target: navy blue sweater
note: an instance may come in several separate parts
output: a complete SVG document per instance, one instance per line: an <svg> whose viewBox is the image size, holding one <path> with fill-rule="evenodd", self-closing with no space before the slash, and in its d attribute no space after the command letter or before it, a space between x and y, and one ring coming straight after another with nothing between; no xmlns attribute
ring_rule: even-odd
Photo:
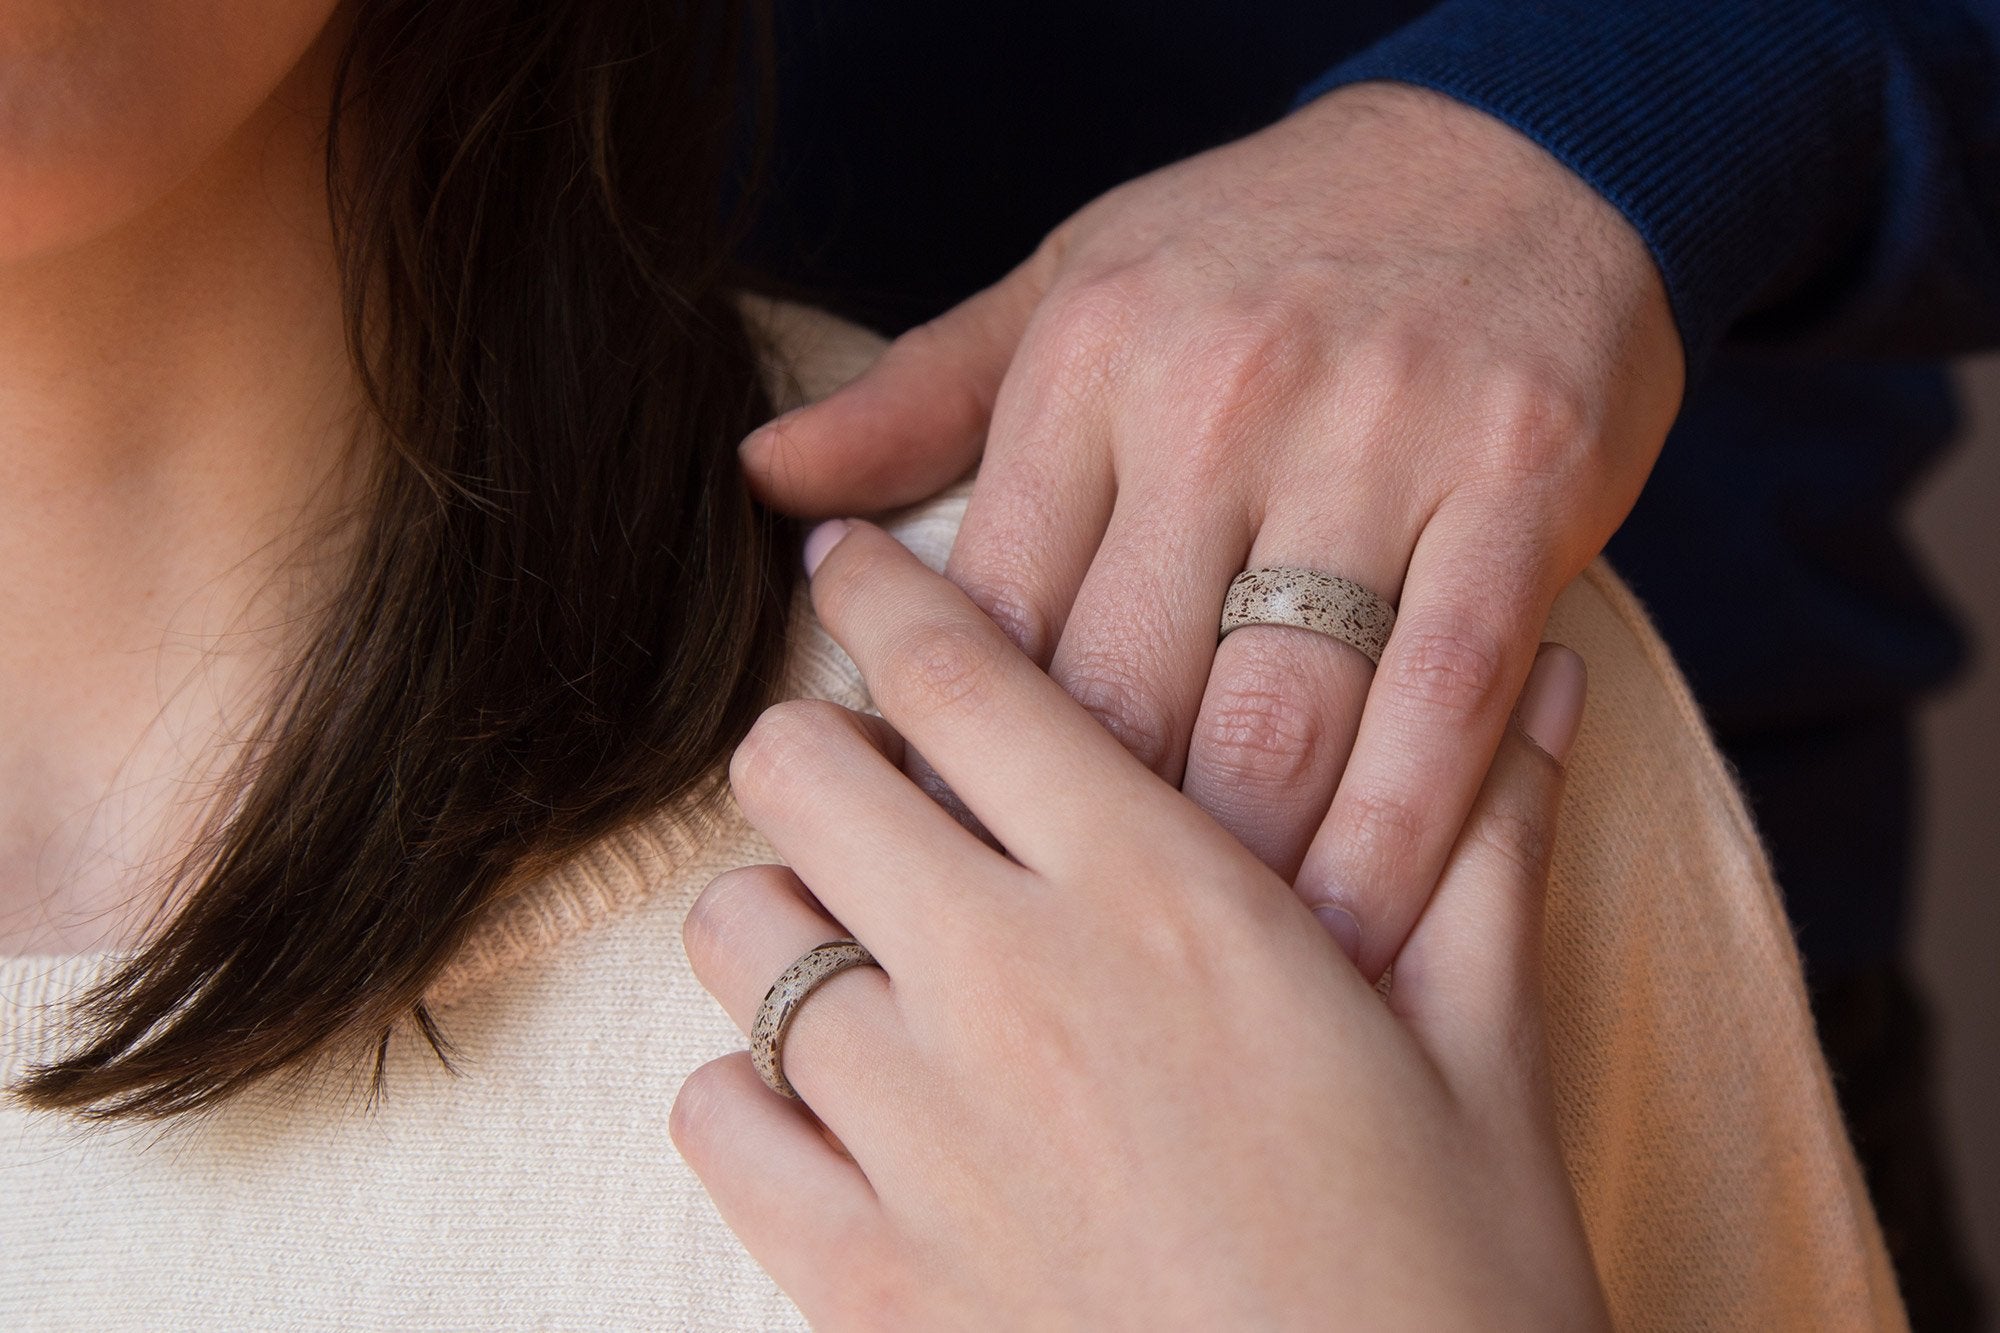
<svg viewBox="0 0 2000 1333"><path fill-rule="evenodd" d="M1811 964L1838 973L1896 948L1909 850L1909 708L1958 665L1962 645L1897 533L1896 506L1951 436L1955 418L1938 358L2000 342L2000 3L1905 0L1378 0L1020 0L1001 6L939 5L933 0L780 0L776 170L753 257L783 281L889 333L929 316L1004 272L1070 211L1117 181L1257 128L1303 98L1361 79L1391 79L1430 87L1488 111L1527 133L1592 184L1631 220L1660 264L1689 356L1691 393L1651 485L1609 550L1674 645L1758 809Z"/></svg>

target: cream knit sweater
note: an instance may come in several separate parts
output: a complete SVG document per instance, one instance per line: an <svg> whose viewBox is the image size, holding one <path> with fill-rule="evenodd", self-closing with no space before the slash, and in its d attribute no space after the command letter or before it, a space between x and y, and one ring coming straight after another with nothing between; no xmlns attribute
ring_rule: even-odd
<svg viewBox="0 0 2000 1333"><path fill-rule="evenodd" d="M710 829L686 830L666 815L614 837L497 911L441 981L433 998L459 1054L456 1076L413 1045L391 1053L386 1099L371 1107L348 1070L252 1092L207 1118L167 1131L100 1131L0 1107L0 1329L479 1328L504 1327L765 1330L797 1326L798 1314L737 1245L666 1138L665 1113L684 1074L743 1041L691 975L678 940L682 913L711 876L771 854L733 812ZM1548 922L1548 984L1562 1135L1594 1251L1621 1328L1836 1329L1901 1326L1899 1302L1812 1035L1792 942L1746 813L1664 648L1629 593L1600 565L1564 593L1548 631L1589 660L1592 696L1567 785ZM89 959L0 958L0 1077L55 1049L61 1000L107 964ZM800 394L822 392L867 364L880 343L822 318L791 310L774 317ZM796 692L864 705L855 670L799 606L792 672ZM907 516L898 534L933 564L948 551L964 501L947 497Z"/></svg>

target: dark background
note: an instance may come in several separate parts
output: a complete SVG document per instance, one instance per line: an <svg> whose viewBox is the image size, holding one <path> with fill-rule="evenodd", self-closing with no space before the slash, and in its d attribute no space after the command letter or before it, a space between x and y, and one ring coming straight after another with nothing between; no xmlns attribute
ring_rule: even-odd
<svg viewBox="0 0 2000 1333"><path fill-rule="evenodd" d="M1964 365L1970 434L1946 466L1925 485L1913 513L1914 532L1982 649L1970 679L1925 712L1926 812L1922 828L1916 942L1917 960L1938 1012L1947 1128L1968 1226L1966 1240L1989 1292L2000 1292L2000 868L2000 677L1992 658L2000 639L2000 355Z"/></svg>

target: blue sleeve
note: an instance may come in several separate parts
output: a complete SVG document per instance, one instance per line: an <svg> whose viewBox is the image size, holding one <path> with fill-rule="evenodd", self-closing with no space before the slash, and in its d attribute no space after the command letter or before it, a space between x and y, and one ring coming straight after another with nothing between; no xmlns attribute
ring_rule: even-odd
<svg viewBox="0 0 2000 1333"><path fill-rule="evenodd" d="M1659 263L1694 373L1722 340L1854 355L1933 358L2000 343L2000 94L1994 69L2000 0L1448 0L1330 72L1305 92L1306 99L1360 80L1391 80L1431 88L1492 114L1533 138L1592 185L1633 223Z"/></svg>

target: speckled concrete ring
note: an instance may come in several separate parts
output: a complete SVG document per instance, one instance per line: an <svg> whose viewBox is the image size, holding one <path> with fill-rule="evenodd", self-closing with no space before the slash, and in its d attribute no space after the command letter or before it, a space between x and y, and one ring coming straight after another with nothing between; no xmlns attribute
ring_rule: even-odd
<svg viewBox="0 0 2000 1333"><path fill-rule="evenodd" d="M1349 645L1378 665L1396 618L1394 606L1350 580L1306 568L1274 567L1245 570L1232 580L1225 599L1220 626L1221 637L1247 625L1287 625L1319 633Z"/></svg>
<svg viewBox="0 0 2000 1333"><path fill-rule="evenodd" d="M761 1002L749 1037L754 1067L767 1086L786 1098L799 1099L783 1070L783 1046L785 1035L798 1008L817 987L838 973L857 966L875 965L876 961L866 948L850 938L825 942L806 952L776 979Z"/></svg>

